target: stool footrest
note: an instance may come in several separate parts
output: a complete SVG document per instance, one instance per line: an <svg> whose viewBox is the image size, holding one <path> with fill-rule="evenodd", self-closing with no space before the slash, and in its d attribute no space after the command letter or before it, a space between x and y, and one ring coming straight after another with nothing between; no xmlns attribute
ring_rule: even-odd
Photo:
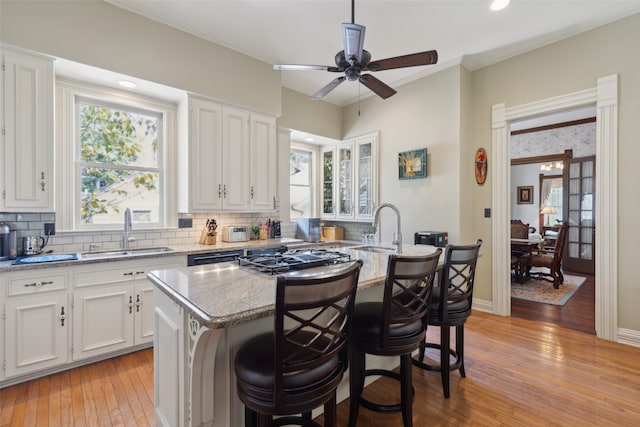
<svg viewBox="0 0 640 427"><path fill-rule="evenodd" d="M432 371L441 371L441 366L429 364L424 362L424 351L421 352L422 357L417 358L412 358L412 364L415 366L425 370ZM461 365L461 361L459 356L457 352L449 347L449 354L455 358L455 362L450 364L449 369L450 371L454 371L459 369ZM431 348L436 349L440 351L441 345L433 343L425 343L421 348Z"/></svg>
<svg viewBox="0 0 640 427"><path fill-rule="evenodd" d="M360 402L361 406L373 411L380 412L397 412L402 410L402 405L401 403L389 405L384 405L375 403L368 400L360 396ZM364 377L371 376L385 376L396 380L401 382L401 376L397 373L392 371L379 369L374 369L370 370L366 370L364 373ZM413 403L415 396L415 392L412 385L412 395L411 400Z"/></svg>

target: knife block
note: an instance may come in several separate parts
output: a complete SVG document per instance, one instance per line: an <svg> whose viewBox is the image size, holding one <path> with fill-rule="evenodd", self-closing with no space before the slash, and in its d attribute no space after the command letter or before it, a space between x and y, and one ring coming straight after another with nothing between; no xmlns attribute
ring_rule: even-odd
<svg viewBox="0 0 640 427"><path fill-rule="evenodd" d="M213 232L212 236L208 234L208 228L204 227L202 231L199 239L199 243L201 244L210 245L214 245L216 244L216 240L217 232Z"/></svg>

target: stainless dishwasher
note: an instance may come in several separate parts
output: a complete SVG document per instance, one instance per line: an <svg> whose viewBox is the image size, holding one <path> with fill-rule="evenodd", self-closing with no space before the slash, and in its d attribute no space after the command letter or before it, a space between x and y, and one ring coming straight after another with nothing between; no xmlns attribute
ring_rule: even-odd
<svg viewBox="0 0 640 427"><path fill-rule="evenodd" d="M188 255L188 259L187 266L194 266L219 263L230 261L235 261L239 257L244 255L244 250L229 250L225 251L202 253Z"/></svg>

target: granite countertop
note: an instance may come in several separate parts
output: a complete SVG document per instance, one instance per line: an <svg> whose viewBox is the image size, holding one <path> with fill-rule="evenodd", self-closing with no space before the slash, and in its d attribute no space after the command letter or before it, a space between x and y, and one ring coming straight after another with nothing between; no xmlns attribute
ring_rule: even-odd
<svg viewBox="0 0 640 427"><path fill-rule="evenodd" d="M28 269L36 269L56 267L64 267L94 263L98 263L120 261L153 257L167 257L179 255L184 255L242 249L276 247L285 245L293 249L313 245L320 245L334 243L334 242L307 243L299 239L285 238L275 238L277 239L255 240L240 242L219 242L215 245L206 245L197 243L189 244L166 245L174 250L170 251L150 254L129 255L127 256L83 259L81 253L63 253L53 252L49 254L42 254L56 256L62 258L62 255L75 255L76 259L58 261L23 264L14 264L14 260L0 261L0 272L18 271ZM131 249L137 249L134 245Z"/></svg>
<svg viewBox="0 0 640 427"><path fill-rule="evenodd" d="M217 264L152 271L148 277L159 289L188 311L204 325L210 328L221 328L272 315L275 310L275 286L277 275L257 272L249 267L241 266L235 261ZM359 278L358 289L364 289L384 283L387 267L388 253L371 252L345 247L338 250L350 255L352 260L361 259L364 263ZM437 249L432 246L424 245L403 245L403 255L422 255L432 253ZM300 276L340 269L345 266L338 264L333 266L328 266L290 272L284 274Z"/></svg>

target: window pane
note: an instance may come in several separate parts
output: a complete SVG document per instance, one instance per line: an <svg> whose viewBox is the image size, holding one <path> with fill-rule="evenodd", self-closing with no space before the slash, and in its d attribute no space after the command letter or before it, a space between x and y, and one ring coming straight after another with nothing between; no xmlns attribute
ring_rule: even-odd
<svg viewBox="0 0 640 427"><path fill-rule="evenodd" d="M133 223L155 223L159 222L160 200L158 188L159 174L155 172L137 171L109 168L81 168L81 224L105 224L122 223L124 210L128 207L132 210Z"/></svg>
<svg viewBox="0 0 640 427"><path fill-rule="evenodd" d="M159 116L150 115L81 102L79 104L80 122L80 159L85 162L146 167L157 167L158 163L157 155Z"/></svg>

